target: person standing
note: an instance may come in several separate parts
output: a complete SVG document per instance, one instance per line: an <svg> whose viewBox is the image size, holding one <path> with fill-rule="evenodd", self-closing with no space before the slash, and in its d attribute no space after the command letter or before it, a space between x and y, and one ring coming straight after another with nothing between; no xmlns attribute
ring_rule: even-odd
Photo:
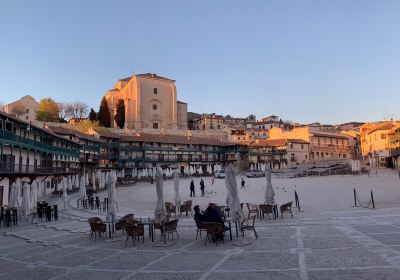
<svg viewBox="0 0 400 280"><path fill-rule="evenodd" d="M200 188L202 196L204 196L205 192L205 184L203 179L201 179L200 184Z"/></svg>
<svg viewBox="0 0 400 280"><path fill-rule="evenodd" d="M244 189L245 187L245 183L244 178L242 178L241 183L241 189Z"/></svg>
<svg viewBox="0 0 400 280"><path fill-rule="evenodd" d="M190 187L190 197L195 197L195 189L194 182L195 181L191 180Z"/></svg>

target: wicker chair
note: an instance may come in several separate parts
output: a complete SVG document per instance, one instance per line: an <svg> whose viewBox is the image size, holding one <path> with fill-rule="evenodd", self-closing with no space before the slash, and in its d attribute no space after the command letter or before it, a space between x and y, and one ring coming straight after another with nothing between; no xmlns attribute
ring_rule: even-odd
<svg viewBox="0 0 400 280"><path fill-rule="evenodd" d="M134 214L128 214L124 216L118 220L115 224L115 229L116 231L121 230L123 234L124 233L124 229L126 222L126 220L130 218L131 220L134 216Z"/></svg>
<svg viewBox="0 0 400 280"><path fill-rule="evenodd" d="M106 224L102 222L100 218L96 217L91 217L93 218L89 218L88 220L90 227L90 239L94 236L96 241L97 239L97 235L101 238L102 233L106 233Z"/></svg>
<svg viewBox="0 0 400 280"><path fill-rule="evenodd" d="M258 205L253 204L249 203L246 203L246 205L248 209L248 218L250 218L251 214L255 214L258 218L259 214L259 209Z"/></svg>
<svg viewBox="0 0 400 280"><path fill-rule="evenodd" d="M258 215L254 215L248 218L242 219L241 218L239 225L240 223L240 227L239 227L241 232L241 236L244 237L244 231L248 230L252 230L253 231L256 238L257 240L258 236L258 235L255 229L255 220L257 216Z"/></svg>
<svg viewBox="0 0 400 280"><path fill-rule="evenodd" d="M179 239L179 235L177 231L177 227L179 219L175 219L164 223L164 227L160 227L162 238L164 238L164 242L166 242L166 236L167 236L169 240L170 233L173 240L173 234L176 233L178 239Z"/></svg>
<svg viewBox="0 0 400 280"><path fill-rule="evenodd" d="M189 211L192 215L193 210L192 212L192 200L188 200L190 201L185 201L180 207L180 217L182 213L186 213L186 217L188 217L188 215Z"/></svg>
<svg viewBox="0 0 400 280"><path fill-rule="evenodd" d="M174 205L170 202L165 202L165 204L166 210L170 217L172 213L174 213L176 217L176 206Z"/></svg>
<svg viewBox="0 0 400 280"><path fill-rule="evenodd" d="M224 237L225 229L224 225L220 223L210 222L203 222L203 225L207 234L207 236L205 242L205 247L207 243L207 241L214 242L216 242L215 243L217 247L217 243L218 237L222 237L222 241L224 242Z"/></svg>
<svg viewBox="0 0 400 280"><path fill-rule="evenodd" d="M134 225L126 224L125 227L125 229L127 236L125 244L125 248L127 245L127 243L129 239L130 237L135 247L135 241L137 237L138 241L141 236L144 244L144 227L142 224L138 224Z"/></svg>
<svg viewBox="0 0 400 280"><path fill-rule="evenodd" d="M259 206L260 212L260 216L259 216L261 220L265 218L265 215L263 214L267 214L268 219L270 220L270 218L269 213L274 214L273 206L269 204L260 204Z"/></svg>
<svg viewBox="0 0 400 280"><path fill-rule="evenodd" d="M201 237L201 232L206 230L205 229L205 228L202 221L200 220L195 220L196 226L197 226L196 235L196 240L197 240L199 233L200 235L200 239Z"/></svg>
<svg viewBox="0 0 400 280"><path fill-rule="evenodd" d="M289 202L287 203L286 203L280 206L281 218L282 220L283 216L283 213L290 213L292 218L293 218L292 207L292 203L294 202Z"/></svg>

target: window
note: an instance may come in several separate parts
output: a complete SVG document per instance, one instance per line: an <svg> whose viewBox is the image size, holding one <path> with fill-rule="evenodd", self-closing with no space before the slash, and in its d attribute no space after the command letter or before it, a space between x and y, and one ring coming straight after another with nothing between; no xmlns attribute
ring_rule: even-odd
<svg viewBox="0 0 400 280"><path fill-rule="evenodd" d="M26 120L30 119L29 118L29 116L26 116Z"/></svg>
<svg viewBox="0 0 400 280"><path fill-rule="evenodd" d="M153 129L158 129L158 123L153 123Z"/></svg>
<svg viewBox="0 0 400 280"><path fill-rule="evenodd" d="M157 105L156 104L152 104L154 105L152 106L153 110L157 110Z"/></svg>
<svg viewBox="0 0 400 280"><path fill-rule="evenodd" d="M302 143L301 147L302 151L304 149L304 145Z"/></svg>
<svg viewBox="0 0 400 280"><path fill-rule="evenodd" d="M158 93L158 89L156 88L153 89L154 94L157 94Z"/></svg>
<svg viewBox="0 0 400 280"><path fill-rule="evenodd" d="M381 135L381 139L386 139L386 134L382 133Z"/></svg>
<svg viewBox="0 0 400 280"><path fill-rule="evenodd" d="M26 109L26 113L29 113L29 109Z"/></svg>

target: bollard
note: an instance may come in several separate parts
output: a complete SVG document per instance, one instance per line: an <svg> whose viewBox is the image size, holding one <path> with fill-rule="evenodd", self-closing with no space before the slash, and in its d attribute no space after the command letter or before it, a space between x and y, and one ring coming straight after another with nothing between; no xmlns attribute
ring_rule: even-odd
<svg viewBox="0 0 400 280"><path fill-rule="evenodd" d="M373 209L375 209L374 198L372 190L371 191L371 197L372 205Z"/></svg>
<svg viewBox="0 0 400 280"><path fill-rule="evenodd" d="M354 202L354 206L352 207L357 207L357 205L356 196L357 196L355 188L353 188Z"/></svg>

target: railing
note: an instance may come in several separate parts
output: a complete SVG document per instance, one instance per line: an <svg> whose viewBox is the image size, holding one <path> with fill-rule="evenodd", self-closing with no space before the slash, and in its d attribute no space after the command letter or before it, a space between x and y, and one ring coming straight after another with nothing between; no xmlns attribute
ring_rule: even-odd
<svg viewBox="0 0 400 280"><path fill-rule="evenodd" d="M17 144L26 148L34 148L39 149L46 152L66 155L67 156L72 156L77 157L79 154L79 152L73 150L55 146L30 139L16 135L14 133L4 130L0 130L0 139L1 139L11 144Z"/></svg>
<svg viewBox="0 0 400 280"><path fill-rule="evenodd" d="M79 168L56 167L45 167L30 165L21 165L18 164L14 165L1 165L0 168L0 173L3 174L34 174L38 175L47 174L56 174L75 173L79 173Z"/></svg>
<svg viewBox="0 0 400 280"><path fill-rule="evenodd" d="M277 155L286 155L287 153L287 151L286 150L274 151L267 151L263 152L251 150L249 150L249 155L262 155L266 156Z"/></svg>
<svg viewBox="0 0 400 280"><path fill-rule="evenodd" d="M390 155L393 156L400 156L400 148L394 148L396 149L391 149L390 151Z"/></svg>
<svg viewBox="0 0 400 280"><path fill-rule="evenodd" d="M93 163L95 164L99 162L99 159L95 158L86 158L82 157L78 160L81 162L86 163Z"/></svg>
<svg viewBox="0 0 400 280"><path fill-rule="evenodd" d="M100 151L100 147L98 146L85 145L81 145L81 150L92 152L99 153Z"/></svg>
<svg viewBox="0 0 400 280"><path fill-rule="evenodd" d="M158 151L175 152L189 152L210 153L222 153L227 152L227 150L223 148L212 149L194 148L174 147L156 147L148 146L144 147L134 146L121 146L119 147L121 151L150 151L154 152Z"/></svg>
<svg viewBox="0 0 400 280"><path fill-rule="evenodd" d="M148 162L205 162L203 163L218 161L218 159L216 158L210 158L206 159L202 158L203 159L197 158L190 158L192 159L184 158L179 158L181 159L175 158L163 158L165 159L148 157L145 158L141 157L139 158L128 158L120 159L120 161L133 162L141 162L139 161Z"/></svg>

